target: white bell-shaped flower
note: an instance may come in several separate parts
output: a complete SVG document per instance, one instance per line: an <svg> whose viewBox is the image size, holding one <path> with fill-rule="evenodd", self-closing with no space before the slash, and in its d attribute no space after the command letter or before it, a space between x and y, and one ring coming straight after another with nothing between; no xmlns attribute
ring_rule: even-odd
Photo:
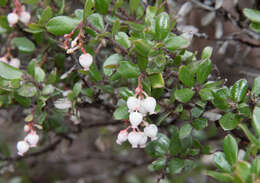
<svg viewBox="0 0 260 183"><path fill-rule="evenodd" d="M12 58L9 63L9 65L13 66L14 67L19 68L20 66L20 60L17 58Z"/></svg>
<svg viewBox="0 0 260 183"><path fill-rule="evenodd" d="M82 54L79 58L79 62L82 67L86 70L88 70L88 69L91 65L93 63L93 59L92 55L91 55L87 53L86 54Z"/></svg>
<svg viewBox="0 0 260 183"><path fill-rule="evenodd" d="M154 114L155 112L156 104L156 100L152 97L148 97L146 98L143 100L142 100L140 110L142 107L144 111L149 112L149 114Z"/></svg>
<svg viewBox="0 0 260 183"><path fill-rule="evenodd" d="M7 15L7 19L10 27L12 27L18 22L19 18L17 14L15 13L10 13Z"/></svg>
<svg viewBox="0 0 260 183"><path fill-rule="evenodd" d="M152 139L150 140L156 140L157 138L158 129L156 125L155 124L152 124L148 125L148 126L144 128L144 134L149 137Z"/></svg>
<svg viewBox="0 0 260 183"><path fill-rule="evenodd" d="M120 145L128 139L128 134L127 130L121 130L118 135L117 138L116 143Z"/></svg>
<svg viewBox="0 0 260 183"><path fill-rule="evenodd" d="M30 147L29 144L25 141L19 141L17 144L18 155L23 156L25 152L26 153L29 149Z"/></svg>
<svg viewBox="0 0 260 183"><path fill-rule="evenodd" d="M22 12L21 13L19 19L20 21L26 25L30 22L31 16L29 12L24 11Z"/></svg>
<svg viewBox="0 0 260 183"><path fill-rule="evenodd" d="M127 103L128 108L130 112L133 111L137 110L138 109L140 104L140 100L135 97L136 96L132 96L128 98Z"/></svg>
<svg viewBox="0 0 260 183"><path fill-rule="evenodd" d="M138 132L133 131L129 133L128 136L128 140L129 142L132 146L132 148L137 148L139 144L142 137L142 135Z"/></svg>
<svg viewBox="0 0 260 183"><path fill-rule="evenodd" d="M142 114L138 112L131 112L129 116L129 120L132 126L132 128L137 128L140 123L142 122L143 118Z"/></svg>
<svg viewBox="0 0 260 183"><path fill-rule="evenodd" d="M30 129L29 125L25 125L24 128L24 132L26 132L26 133L30 131Z"/></svg>
<svg viewBox="0 0 260 183"><path fill-rule="evenodd" d="M63 98L56 100L54 103L55 108L63 110L71 108L72 104L71 101L70 101L66 98Z"/></svg>
<svg viewBox="0 0 260 183"><path fill-rule="evenodd" d="M37 133L33 132L34 133L30 133L25 137L25 141L29 143L28 144L31 146L29 147L36 147L39 141L39 137Z"/></svg>
<svg viewBox="0 0 260 183"><path fill-rule="evenodd" d="M140 148L145 148L146 147L146 143L148 138L143 132L140 132L141 137L139 143Z"/></svg>

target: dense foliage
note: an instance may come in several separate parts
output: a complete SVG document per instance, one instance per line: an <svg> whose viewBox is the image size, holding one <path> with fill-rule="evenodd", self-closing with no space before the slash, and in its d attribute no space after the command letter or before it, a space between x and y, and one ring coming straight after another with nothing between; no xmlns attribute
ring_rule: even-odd
<svg viewBox="0 0 260 183"><path fill-rule="evenodd" d="M47 143L44 139L50 132L63 137L75 130L62 121L68 116L73 124L79 127L83 123L79 111L87 105L97 105L104 108L112 113L114 119L122 122L126 129L119 133L117 143L121 144L128 139L133 147L145 147L145 152L153 159L148 166L149 170L161 172L158 182L166 176L178 174L184 171L189 171L202 165L198 161L205 155L214 155L215 168L199 167L205 169L204 173L222 182L249 183L259 183L260 161L258 157L260 146L260 77L254 79L252 88L248 88L248 82L244 79L239 80L231 86L225 86L225 80L212 73L213 67L211 56L213 51L212 47L205 47L202 53L192 52L188 50L193 34L189 32L180 32L175 29L175 25L182 14L170 15L166 12L163 0L156 1L153 6L139 0L131 0L127 1L89 0L82 2L82 9L76 9L73 14L67 14L65 0L49 1L28 0L9 2L5 0L0 0L0 6L9 8L14 13L0 16L0 33L4 39L1 45L5 53L0 57L0 106L7 109L18 105L27 111L24 130L28 134L24 140L18 142L17 146L19 155L13 156L5 150L5 146L1 147L1 158L3 165L7 162L22 159L43 151L33 150L36 145L43 146ZM260 14L258 10L244 9L244 15L250 19L252 29L259 33ZM215 137L222 138L222 149L211 147ZM126 145L121 148L131 151L136 151ZM30 7L30 13L25 7L20 3ZM151 138L151 142L147 142L147 137ZM131 98L133 103L128 103ZM27 152L32 147L32 152ZM157 126L159 132L157 136Z"/></svg>

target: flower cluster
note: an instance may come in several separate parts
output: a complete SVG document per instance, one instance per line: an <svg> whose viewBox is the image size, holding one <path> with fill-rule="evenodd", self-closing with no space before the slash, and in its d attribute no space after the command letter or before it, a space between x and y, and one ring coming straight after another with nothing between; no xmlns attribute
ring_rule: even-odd
<svg viewBox="0 0 260 183"><path fill-rule="evenodd" d="M24 126L24 132L27 133L28 133L26 137L22 141L18 141L17 145L18 155L23 156L25 152L26 153L31 147L36 147L38 143L39 139L39 137L35 130L34 131L34 126L35 126L33 122L30 122Z"/></svg>
<svg viewBox="0 0 260 183"><path fill-rule="evenodd" d="M83 40L84 36L83 29L83 24L82 22L75 28L74 28L70 34L65 34L64 37L65 38L64 45L64 49L66 50L67 54L71 54L77 50L79 49L83 52L82 53L79 58L79 64L87 71L93 62L93 56L86 52L83 46L84 42ZM79 32L77 36L72 40L72 38L74 34L77 29L79 29ZM69 47L69 43L70 41L70 45Z"/></svg>
<svg viewBox="0 0 260 183"><path fill-rule="evenodd" d="M25 11L23 7L22 7L20 2L18 1L20 0L15 0L14 5L15 5L15 9L12 11L14 12L12 12L7 15L7 19L10 27L12 27L16 24L17 24L19 20L26 25L30 22L31 16L29 12Z"/></svg>
<svg viewBox="0 0 260 183"><path fill-rule="evenodd" d="M128 140L130 144L131 144L133 148L137 148L139 146L140 148L144 148L148 139L148 137L152 139L150 140L155 140L157 137L158 129L156 125L154 124L150 124L144 120L144 117L148 114L155 114L156 100L152 97L148 96L146 92L142 90L141 84L139 84L135 91L136 93L135 95L128 98L127 103L128 108L130 113L129 118L130 126L125 129L120 131L117 138L117 144L121 144L126 141ZM132 129L133 130L129 133L130 129ZM143 129L143 131L140 130Z"/></svg>

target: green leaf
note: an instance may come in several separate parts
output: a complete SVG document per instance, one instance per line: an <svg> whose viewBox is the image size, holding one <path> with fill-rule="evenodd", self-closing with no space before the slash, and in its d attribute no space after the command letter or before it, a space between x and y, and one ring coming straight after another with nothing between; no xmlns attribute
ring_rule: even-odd
<svg viewBox="0 0 260 183"><path fill-rule="evenodd" d="M254 22L250 23L250 28L254 31L258 33L260 33L260 23L252 23Z"/></svg>
<svg viewBox="0 0 260 183"><path fill-rule="evenodd" d="M104 30L104 21L102 15L101 15L97 13L93 13L95 14L91 14L88 18L88 21L99 30L102 31Z"/></svg>
<svg viewBox="0 0 260 183"><path fill-rule="evenodd" d="M130 0L129 4L130 2L130 8L131 14L133 14L137 11L138 7L140 4L140 0Z"/></svg>
<svg viewBox="0 0 260 183"><path fill-rule="evenodd" d="M108 10L108 4L109 6L108 0L94 0L95 6L95 10L96 8L97 12L104 15L107 14Z"/></svg>
<svg viewBox="0 0 260 183"><path fill-rule="evenodd" d="M154 170L158 171L162 170L165 166L166 164L166 158L160 158L152 162L152 166Z"/></svg>
<svg viewBox="0 0 260 183"><path fill-rule="evenodd" d="M258 78L255 78L253 83L252 90L251 92L257 96L259 96L260 94L260 76L256 77Z"/></svg>
<svg viewBox="0 0 260 183"><path fill-rule="evenodd" d="M171 136L170 145L170 152L172 156L175 156L180 153L182 149L181 150L182 146L181 148L181 142L179 138L179 135L178 128L174 126L169 130L171 130L172 138Z"/></svg>
<svg viewBox="0 0 260 183"><path fill-rule="evenodd" d="M168 153L170 141L168 137L166 135L159 133L157 139L148 143L146 147L146 151L150 156L155 157L161 157Z"/></svg>
<svg viewBox="0 0 260 183"><path fill-rule="evenodd" d="M140 71L139 67L135 64L131 63L128 61L121 61L120 64L120 66L118 70L117 70L120 75L125 78L136 78L140 75Z"/></svg>
<svg viewBox="0 0 260 183"><path fill-rule="evenodd" d="M36 66L34 72L34 77L37 82L40 82L44 81L45 77L45 73L43 69L38 66Z"/></svg>
<svg viewBox="0 0 260 183"><path fill-rule="evenodd" d="M204 88L199 91L200 98L204 101L210 100L214 99L212 92L213 91L209 88Z"/></svg>
<svg viewBox="0 0 260 183"><path fill-rule="evenodd" d="M240 119L239 115L229 112L230 113L227 113L219 119L219 122L221 126L223 129L224 130L231 130L235 129L240 121Z"/></svg>
<svg viewBox="0 0 260 183"><path fill-rule="evenodd" d="M235 138L230 135L227 135L224 139L223 145L223 149L224 151L225 157L229 163L229 164L234 165L236 163L238 154L238 146L236 141Z"/></svg>
<svg viewBox="0 0 260 183"><path fill-rule="evenodd" d="M222 152L216 152L214 155L214 160L217 167L224 172L231 172L231 166L228 162L225 157L225 154Z"/></svg>
<svg viewBox="0 0 260 183"><path fill-rule="evenodd" d="M256 106L255 106L252 117L252 124L255 131L260 138L260 107Z"/></svg>
<svg viewBox="0 0 260 183"><path fill-rule="evenodd" d="M23 86L19 89L17 91L20 96L27 97L33 97L37 92L37 88L32 84L23 84L25 85L21 85Z"/></svg>
<svg viewBox="0 0 260 183"><path fill-rule="evenodd" d="M82 84L80 81L76 83L73 88L73 92L75 96L78 96L82 89Z"/></svg>
<svg viewBox="0 0 260 183"><path fill-rule="evenodd" d="M110 76L113 74L113 70L117 68L119 65L121 60L122 62L123 58L121 55L117 54L112 54L114 55L110 55L105 61L103 65L103 70L105 75Z"/></svg>
<svg viewBox="0 0 260 183"><path fill-rule="evenodd" d="M112 37L114 37L118 32L120 28L120 19L117 18L113 25L112 30Z"/></svg>
<svg viewBox="0 0 260 183"><path fill-rule="evenodd" d="M170 20L169 19L169 15L165 12L160 13L156 18L155 25L155 36L156 40L162 40L167 37L167 34L168 36L170 26L169 25Z"/></svg>
<svg viewBox="0 0 260 183"><path fill-rule="evenodd" d="M24 107L29 107L31 103L31 98L21 96L17 94L17 92L14 93L14 98L18 103Z"/></svg>
<svg viewBox="0 0 260 183"><path fill-rule="evenodd" d="M149 53L150 52L152 47L151 43L147 41L142 39L137 39L139 40L134 40L133 42L135 51L140 55L144 57L147 57Z"/></svg>
<svg viewBox="0 0 260 183"><path fill-rule="evenodd" d="M0 0L0 6L5 6L7 4L8 0Z"/></svg>
<svg viewBox="0 0 260 183"><path fill-rule="evenodd" d="M229 89L227 88L221 88L213 92L212 90L212 93L214 97L213 101L212 101L214 105L215 106L220 109L225 110L229 107L229 103L228 103L227 99L229 96Z"/></svg>
<svg viewBox="0 0 260 183"><path fill-rule="evenodd" d="M113 114L114 119L119 120L124 120L128 119L129 114L128 113L128 107L125 105L121 105L123 106L120 106L117 108Z"/></svg>
<svg viewBox="0 0 260 183"><path fill-rule="evenodd" d="M236 164L235 171L235 175L236 175L240 178L241 178L243 182L248 182L250 174L251 167L249 163L245 161L240 161Z"/></svg>
<svg viewBox="0 0 260 183"><path fill-rule="evenodd" d="M53 93L55 89L53 85L49 84L47 85L45 85L42 90L42 94L44 95L48 95Z"/></svg>
<svg viewBox="0 0 260 183"><path fill-rule="evenodd" d="M97 82L102 80L102 75L99 71L96 65L94 64L92 64L89 69L89 72L88 73L91 78L94 82Z"/></svg>
<svg viewBox="0 0 260 183"><path fill-rule="evenodd" d="M243 99L245 98L247 92L248 86L248 84L246 80L244 79L240 79L242 80L238 80L231 88L231 96L232 100L236 102L240 102L244 100Z"/></svg>
<svg viewBox="0 0 260 183"><path fill-rule="evenodd" d="M125 32L118 32L117 36L116 34L115 37L116 42L117 42L123 47L126 49L130 48L131 44L131 43L128 36Z"/></svg>
<svg viewBox="0 0 260 183"><path fill-rule="evenodd" d="M198 69L196 75L198 83L201 84L203 84L206 80L207 82L208 75L210 74L212 67L212 63L210 59L208 59L203 61L199 64Z"/></svg>
<svg viewBox="0 0 260 183"><path fill-rule="evenodd" d="M193 86L195 82L194 80L194 76L188 67L184 65L182 65L179 69L178 77L181 82L185 85L189 87L192 87Z"/></svg>
<svg viewBox="0 0 260 183"><path fill-rule="evenodd" d="M230 174L226 173L221 173L214 171L207 170L206 172L206 176L207 175L216 179L222 182L233 182L233 178Z"/></svg>
<svg viewBox="0 0 260 183"><path fill-rule="evenodd" d="M16 68L11 66L10 65L3 62L0 62L0 76L6 79L10 80L17 79L21 79L21 78L23 74L23 72Z"/></svg>
<svg viewBox="0 0 260 183"><path fill-rule="evenodd" d="M44 9L43 13L41 15L39 22L39 24L43 25L48 22L49 19L52 18L53 14L51 7L48 6L48 7Z"/></svg>
<svg viewBox="0 0 260 183"><path fill-rule="evenodd" d="M16 46L19 50L20 51L27 53L30 53L34 51L35 50L35 46L33 42L27 38L25 37L14 37L16 38L12 39L11 44Z"/></svg>
<svg viewBox="0 0 260 183"><path fill-rule="evenodd" d="M92 10L91 10L93 6L93 4L92 0L86 0L85 3L84 7L83 20L86 20L87 17L92 14Z"/></svg>
<svg viewBox="0 0 260 183"><path fill-rule="evenodd" d="M123 98L126 102L129 97L134 95L134 93L131 89L130 91L127 87L122 87L120 88L119 89L119 93L122 98Z"/></svg>
<svg viewBox="0 0 260 183"><path fill-rule="evenodd" d="M75 18L73 18L66 16L56 16L58 17L54 17L48 21L47 26L46 24L47 31L53 34L58 36L62 36L62 35L70 33L80 22L80 20Z"/></svg>
<svg viewBox="0 0 260 183"><path fill-rule="evenodd" d="M165 46L168 50L173 51L177 50L178 49L184 48L189 42L187 39L181 36L170 36L170 37L166 39L165 44Z"/></svg>
<svg viewBox="0 0 260 183"><path fill-rule="evenodd" d="M170 159L169 165L170 173L172 174L176 174L181 173L181 172L184 167L184 161L183 159L175 158L171 160Z"/></svg>
<svg viewBox="0 0 260 183"><path fill-rule="evenodd" d="M251 21L253 22L260 23L260 11L255 9L252 9L247 8L243 9L243 12L246 17Z"/></svg>
<svg viewBox="0 0 260 183"><path fill-rule="evenodd" d="M207 127L208 125L208 120L204 118L197 118L199 119L195 119L192 124L195 129L197 130L201 130Z"/></svg>
<svg viewBox="0 0 260 183"><path fill-rule="evenodd" d="M162 73L155 73L157 74L153 74L149 76L149 79L151 84L153 88L163 88L165 83L164 84L164 80L162 74Z"/></svg>
<svg viewBox="0 0 260 183"><path fill-rule="evenodd" d="M175 93L175 98L179 101L185 103L189 102L195 93L192 89L187 88L183 88L183 89L176 90Z"/></svg>
<svg viewBox="0 0 260 183"><path fill-rule="evenodd" d="M179 137L181 139L183 139L189 136L192 130L192 126L189 124L185 124L181 126L183 127L180 128Z"/></svg>
<svg viewBox="0 0 260 183"><path fill-rule="evenodd" d="M260 159L258 158L257 158L253 160L251 169L251 173L256 174L254 175L258 176L260 172Z"/></svg>
<svg viewBox="0 0 260 183"><path fill-rule="evenodd" d="M244 133L248 138L251 142L258 146L260 145L259 141L257 139L248 128L246 124L240 123L239 126L243 131Z"/></svg>
<svg viewBox="0 0 260 183"><path fill-rule="evenodd" d="M213 51L213 48L208 46L209 47L205 47L202 52L201 57L202 60L209 59L210 59L211 56Z"/></svg>

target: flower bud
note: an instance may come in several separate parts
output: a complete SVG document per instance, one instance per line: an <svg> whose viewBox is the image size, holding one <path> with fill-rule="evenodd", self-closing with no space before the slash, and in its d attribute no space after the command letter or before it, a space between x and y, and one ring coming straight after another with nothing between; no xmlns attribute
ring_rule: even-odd
<svg viewBox="0 0 260 183"><path fill-rule="evenodd" d="M21 13L19 19L20 21L26 25L30 22L30 20L31 16L29 12L24 11L22 12Z"/></svg>
<svg viewBox="0 0 260 183"><path fill-rule="evenodd" d="M153 114L155 113L156 101L153 97L149 97L145 98L143 101L142 99L141 106L143 106L139 108L143 108L143 111L150 112L148 113Z"/></svg>
<svg viewBox="0 0 260 183"><path fill-rule="evenodd" d="M26 132L26 133L30 131L30 129L29 125L25 125L24 128L24 132Z"/></svg>
<svg viewBox="0 0 260 183"><path fill-rule="evenodd" d="M152 124L148 125L148 126L144 128L144 134L149 137L152 139L150 140L156 140L157 136L158 130L157 126L153 124Z"/></svg>
<svg viewBox="0 0 260 183"><path fill-rule="evenodd" d="M29 149L29 144L27 142L23 141L19 141L17 144L18 155L23 156L25 152L26 153Z"/></svg>
<svg viewBox="0 0 260 183"><path fill-rule="evenodd" d="M132 112L131 114L130 112L129 119L132 126L132 128L137 128L138 125L142 122L143 118L142 114L138 112Z"/></svg>
<svg viewBox="0 0 260 183"><path fill-rule="evenodd" d="M117 138L116 143L120 145L128 139L128 134L127 130L121 130L118 135Z"/></svg>
<svg viewBox="0 0 260 183"><path fill-rule="evenodd" d="M31 146L29 147L36 147L38 143L39 139L39 137L34 131L33 133L29 133L25 138L25 141L29 143L28 144Z"/></svg>
<svg viewBox="0 0 260 183"><path fill-rule="evenodd" d="M143 132L140 132L141 137L139 142L140 148L145 148L146 147L146 143L148 138Z"/></svg>
<svg viewBox="0 0 260 183"><path fill-rule="evenodd" d="M132 145L132 148L137 148L139 143L140 143L140 141L142 137L142 135L140 133L133 131L129 133L128 138L129 143Z"/></svg>
<svg viewBox="0 0 260 183"><path fill-rule="evenodd" d="M93 58L90 54L86 53L88 54L82 54L79 58L79 62L82 67L86 70L88 70L88 69L91 65L93 62Z"/></svg>
<svg viewBox="0 0 260 183"><path fill-rule="evenodd" d="M19 18L17 14L15 13L10 13L7 15L7 19L10 27L12 27L18 22Z"/></svg>
<svg viewBox="0 0 260 183"><path fill-rule="evenodd" d="M54 102L54 104L55 108L60 109L62 110L71 108L72 104L71 101L70 101L66 98L61 98L57 100Z"/></svg>
<svg viewBox="0 0 260 183"><path fill-rule="evenodd" d="M133 111L137 110L138 106L139 108L140 100L135 97L136 96L132 96L128 98L127 103L127 104L129 111Z"/></svg>
<svg viewBox="0 0 260 183"><path fill-rule="evenodd" d="M9 65L13 66L14 67L19 68L20 66L20 60L17 58L12 58L9 63Z"/></svg>

